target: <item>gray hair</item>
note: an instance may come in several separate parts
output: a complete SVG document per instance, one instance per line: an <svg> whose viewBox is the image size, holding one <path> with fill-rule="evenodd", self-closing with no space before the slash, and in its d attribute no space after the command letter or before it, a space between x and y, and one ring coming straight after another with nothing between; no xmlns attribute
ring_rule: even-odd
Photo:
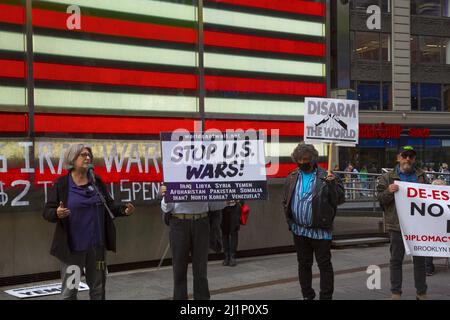
<svg viewBox="0 0 450 320"><path fill-rule="evenodd" d="M74 144L70 145L68 149L66 150L64 158L64 162L66 169L70 171L71 170L73 169L74 162L78 157L82 151L83 149L87 149L89 151L90 155L91 161L93 161L93 155L91 147L85 144L80 143L78 144Z"/></svg>
<svg viewBox="0 0 450 320"><path fill-rule="evenodd" d="M313 145L309 144L299 143L294 150L291 155L292 160L296 163L306 155L308 155L311 157L311 161L314 163L318 162L319 157L319 153L318 152L314 147Z"/></svg>

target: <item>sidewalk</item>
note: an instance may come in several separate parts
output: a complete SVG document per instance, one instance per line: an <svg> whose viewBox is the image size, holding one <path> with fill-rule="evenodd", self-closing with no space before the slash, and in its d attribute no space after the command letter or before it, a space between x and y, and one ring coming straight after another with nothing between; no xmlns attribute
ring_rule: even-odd
<svg viewBox="0 0 450 320"><path fill-rule="evenodd" d="M213 261L209 263L208 274L212 300L296 300L301 298L298 280L296 255L292 253L239 259L236 267L223 267L220 261ZM332 250L332 260L335 272L335 288L334 299L341 300L376 300L389 299L390 295L389 286L389 245L380 245L378 246L363 246L336 250ZM136 270L127 272L113 273L108 276L106 297L110 300L120 299L145 300L170 299L172 295L172 267L164 267L159 270L155 268ZM445 259L435 259L436 273L432 276L427 278L430 299L443 300L450 299L450 270L445 265ZM403 279L403 299L415 299L415 291L413 283L413 268L410 257L406 256L405 261ZM368 290L366 283L369 276L366 272L368 265L378 265L381 269L381 289ZM58 281L43 282L11 287L1 287L0 300L17 300L4 292L4 290L47 283L54 283ZM313 286L317 293L319 286L318 269L314 265L313 274ZM59 294L31 299L35 300L59 300ZM190 294L192 291L192 273L189 267L188 285ZM88 292L79 292L79 299L88 299Z"/></svg>

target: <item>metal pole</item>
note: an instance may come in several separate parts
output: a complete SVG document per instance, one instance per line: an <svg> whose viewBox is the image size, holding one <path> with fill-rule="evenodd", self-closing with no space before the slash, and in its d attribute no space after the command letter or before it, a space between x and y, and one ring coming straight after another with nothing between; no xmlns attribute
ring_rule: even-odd
<svg viewBox="0 0 450 320"><path fill-rule="evenodd" d="M204 75L204 48L203 25L203 0L198 0L197 8L198 22L198 70L199 86L198 90L199 108L200 118L201 116L202 133L205 129L205 98Z"/></svg>
<svg viewBox="0 0 450 320"><path fill-rule="evenodd" d="M28 138L32 143L33 147L30 150L30 166L34 168L35 166L35 139L34 116L35 112L34 101L34 73L33 66L34 62L33 55L33 37L32 14L32 0L26 0L26 63L27 73L26 77L27 93L28 122L28 133L27 131ZM33 183L35 175L33 174L29 176L32 183Z"/></svg>

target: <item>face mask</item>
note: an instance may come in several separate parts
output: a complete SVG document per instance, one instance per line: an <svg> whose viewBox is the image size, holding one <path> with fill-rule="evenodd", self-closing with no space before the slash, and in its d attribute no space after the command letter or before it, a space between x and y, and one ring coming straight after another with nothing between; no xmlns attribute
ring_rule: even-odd
<svg viewBox="0 0 450 320"><path fill-rule="evenodd" d="M300 170L305 172L306 171L310 171L312 168L312 164L308 162L307 163L299 164L298 165L298 166Z"/></svg>

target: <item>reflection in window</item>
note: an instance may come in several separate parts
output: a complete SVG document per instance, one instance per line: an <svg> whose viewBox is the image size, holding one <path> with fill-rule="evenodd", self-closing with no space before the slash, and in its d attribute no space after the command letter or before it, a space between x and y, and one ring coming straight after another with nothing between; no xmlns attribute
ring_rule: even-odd
<svg viewBox="0 0 450 320"><path fill-rule="evenodd" d="M383 96L383 110L392 110L392 96L391 83L384 83L382 84Z"/></svg>
<svg viewBox="0 0 450 320"><path fill-rule="evenodd" d="M379 7L379 0L353 0L353 8L357 10L364 10L364 11L371 5L378 5ZM387 0L384 0L381 2L385 2Z"/></svg>
<svg viewBox="0 0 450 320"><path fill-rule="evenodd" d="M419 38L420 62L433 63L440 63L441 59L441 50L442 38L436 37L421 36Z"/></svg>
<svg viewBox="0 0 450 320"><path fill-rule="evenodd" d="M420 109L424 111L441 111L441 84L431 84L421 83L420 88Z"/></svg>
<svg viewBox="0 0 450 320"><path fill-rule="evenodd" d="M382 12L387 12L387 13L391 12L391 0L383 0L381 1L382 5Z"/></svg>
<svg viewBox="0 0 450 320"><path fill-rule="evenodd" d="M414 64L418 63L418 37L416 36L411 36L410 41L411 60L411 64Z"/></svg>
<svg viewBox="0 0 450 320"><path fill-rule="evenodd" d="M417 111L418 109L418 84L416 83L411 83L411 110L413 110Z"/></svg>
<svg viewBox="0 0 450 320"><path fill-rule="evenodd" d="M388 34L383 33L382 35L381 33L381 39L382 57L383 61L391 61L390 39L390 35Z"/></svg>
<svg viewBox="0 0 450 320"><path fill-rule="evenodd" d="M446 64L450 64L450 39L448 38L444 39L443 40L443 53L444 63Z"/></svg>
<svg viewBox="0 0 450 320"><path fill-rule="evenodd" d="M442 7L443 16L448 17L450 17L450 0L443 0L443 9Z"/></svg>
<svg viewBox="0 0 450 320"><path fill-rule="evenodd" d="M380 50L379 33L364 32L355 32L355 37L354 46L353 50L356 58L360 59L371 60L379 60Z"/></svg>
<svg viewBox="0 0 450 320"><path fill-rule="evenodd" d="M359 109L364 110L380 110L380 82L359 82L357 88L357 94L359 102Z"/></svg>
<svg viewBox="0 0 450 320"><path fill-rule="evenodd" d="M444 111L450 111L450 84L446 84L448 85L444 85L443 89L444 105Z"/></svg>
<svg viewBox="0 0 450 320"><path fill-rule="evenodd" d="M412 0L411 3L411 14L415 15L432 16L441 16L441 9L440 0Z"/></svg>

